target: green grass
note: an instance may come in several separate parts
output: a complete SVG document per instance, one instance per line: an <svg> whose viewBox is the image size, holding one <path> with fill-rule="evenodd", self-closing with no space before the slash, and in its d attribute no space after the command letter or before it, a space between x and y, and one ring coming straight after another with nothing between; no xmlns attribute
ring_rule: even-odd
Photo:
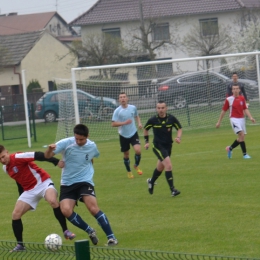
<svg viewBox="0 0 260 260"><path fill-rule="evenodd" d="M243 160L240 148L236 148L233 153L233 158L229 160L226 156L225 147L233 142L235 138L230 126L228 125L218 129L214 128L184 131L181 145L174 144L172 156L175 184L177 189L181 190L181 195L175 198L171 197L164 175L159 178L155 187L153 196L148 193L146 179L151 176L156 164L156 158L151 149L147 151L143 149L141 165L144 174L133 179L127 179L120 151L118 140L102 142L96 141L102 156L94 161L96 190L99 206L107 215L114 231L119 241L119 248L151 250L205 254L260 258L260 221L259 184L260 180L259 167L259 135L260 127L256 125L247 125L248 134L246 138L248 153L252 156L252 160ZM35 212L29 212L23 217L25 241L41 243L48 234L55 233L62 235L61 230L48 204L43 199ZM0 227L2 240L15 241L11 226L11 213L18 195L15 182L3 173L0 184L1 196L1 218ZM57 124L37 124L37 142L32 142L32 148L28 148L26 139L1 141L11 152L18 151L40 150L44 151L43 145L51 143L55 140ZM94 219L87 211L81 202L79 206L75 209L88 223L96 229L100 240L99 246L103 246L106 241L106 237ZM57 188L59 188L60 170L48 163L37 163L51 174ZM69 228L76 233L78 240L87 238L85 233L69 223ZM131 162L134 163L134 154L131 148ZM73 244L69 240L63 244Z"/></svg>

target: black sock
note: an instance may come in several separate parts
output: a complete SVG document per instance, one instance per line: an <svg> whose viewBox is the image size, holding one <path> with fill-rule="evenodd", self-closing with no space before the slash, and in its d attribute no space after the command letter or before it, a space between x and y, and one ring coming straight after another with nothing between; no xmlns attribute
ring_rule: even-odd
<svg viewBox="0 0 260 260"><path fill-rule="evenodd" d="M123 158L124 162L127 172L131 172L130 163L130 162L129 158L124 158L124 160Z"/></svg>
<svg viewBox="0 0 260 260"><path fill-rule="evenodd" d="M165 171L165 176L169 186L171 190L171 192L174 188L173 180L173 176L172 171Z"/></svg>
<svg viewBox="0 0 260 260"><path fill-rule="evenodd" d="M240 145L243 155L246 155L246 146L244 141L239 143L241 144Z"/></svg>
<svg viewBox="0 0 260 260"><path fill-rule="evenodd" d="M236 139L230 147L229 147L231 151L235 148L240 144Z"/></svg>
<svg viewBox="0 0 260 260"><path fill-rule="evenodd" d="M153 173L153 177L152 175L151 182L152 184L158 179L162 172L159 172L156 167Z"/></svg>
<svg viewBox="0 0 260 260"><path fill-rule="evenodd" d="M109 222L105 214L101 211L100 211L93 217L95 217L98 223L101 227L105 233L108 239L112 238L116 238L115 237L113 233Z"/></svg>
<svg viewBox="0 0 260 260"><path fill-rule="evenodd" d="M138 166L140 163L141 157L141 153L140 155L136 154L135 155L135 166Z"/></svg>
<svg viewBox="0 0 260 260"><path fill-rule="evenodd" d="M72 224L85 231L89 234L89 233L93 231L93 229L80 217L77 213L73 212L72 215L67 218Z"/></svg>
<svg viewBox="0 0 260 260"><path fill-rule="evenodd" d="M61 211L60 206L56 208L53 208L54 214L56 218L59 222L62 228L63 232L65 232L68 228L67 229L66 219L64 215L63 215Z"/></svg>
<svg viewBox="0 0 260 260"><path fill-rule="evenodd" d="M23 231L23 227L22 220L20 219L16 220L12 220L12 224L13 232L15 236L18 243L19 244L23 246L24 246L23 241L23 237L22 235Z"/></svg>

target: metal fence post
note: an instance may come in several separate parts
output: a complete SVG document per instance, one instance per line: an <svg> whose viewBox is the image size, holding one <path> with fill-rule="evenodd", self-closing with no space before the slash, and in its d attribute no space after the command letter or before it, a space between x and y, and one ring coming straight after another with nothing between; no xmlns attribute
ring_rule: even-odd
<svg viewBox="0 0 260 260"><path fill-rule="evenodd" d="M90 260L90 252L89 241L87 240L79 240L75 242L75 246L76 260Z"/></svg>

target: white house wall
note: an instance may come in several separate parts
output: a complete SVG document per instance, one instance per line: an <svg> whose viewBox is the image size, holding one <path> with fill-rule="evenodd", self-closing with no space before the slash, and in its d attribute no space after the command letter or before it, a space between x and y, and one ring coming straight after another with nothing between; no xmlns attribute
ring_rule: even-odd
<svg viewBox="0 0 260 260"><path fill-rule="evenodd" d="M8 67L10 68L1 68L0 73L0 86L4 86L19 85L19 76L18 74L14 74L14 70L13 67ZM19 66L17 67L16 68L16 72L20 72L20 66Z"/></svg>
<svg viewBox="0 0 260 260"><path fill-rule="evenodd" d="M56 78L60 78L71 79L71 73L70 69L77 66L77 60L74 60L73 64L69 65L72 59L72 55L68 55L69 49L64 45L49 34L45 33L42 37L27 55L23 60L21 64L21 69L25 69L26 73L27 86L31 80L36 79L38 80L44 92L48 91L48 81L52 81Z"/></svg>

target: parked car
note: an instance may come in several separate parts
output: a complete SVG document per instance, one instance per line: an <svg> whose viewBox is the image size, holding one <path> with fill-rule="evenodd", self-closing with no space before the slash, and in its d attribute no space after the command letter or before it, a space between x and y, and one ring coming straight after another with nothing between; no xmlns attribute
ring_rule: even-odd
<svg viewBox="0 0 260 260"><path fill-rule="evenodd" d="M231 79L219 73L213 72L202 72L198 71L175 76L158 84L158 100L164 100L169 106L173 106L177 108L182 108L189 104L204 102L221 101L225 100L226 94L227 86L231 81ZM258 86L256 81L245 79L239 79L239 82L244 83L246 92L249 99L258 98Z"/></svg>
<svg viewBox="0 0 260 260"><path fill-rule="evenodd" d="M47 122L54 122L59 116L59 98L69 103L70 100L73 101L73 94L72 90L56 90L58 91L53 91L45 93L36 103L36 109L35 114L36 118L43 119ZM111 98L105 97L97 97L89 93L85 92L81 90L77 90L77 94L78 104L80 112L80 116L84 116L85 113L90 113L95 116L102 113L106 113L107 116L111 116L114 110L118 105L116 100Z"/></svg>

